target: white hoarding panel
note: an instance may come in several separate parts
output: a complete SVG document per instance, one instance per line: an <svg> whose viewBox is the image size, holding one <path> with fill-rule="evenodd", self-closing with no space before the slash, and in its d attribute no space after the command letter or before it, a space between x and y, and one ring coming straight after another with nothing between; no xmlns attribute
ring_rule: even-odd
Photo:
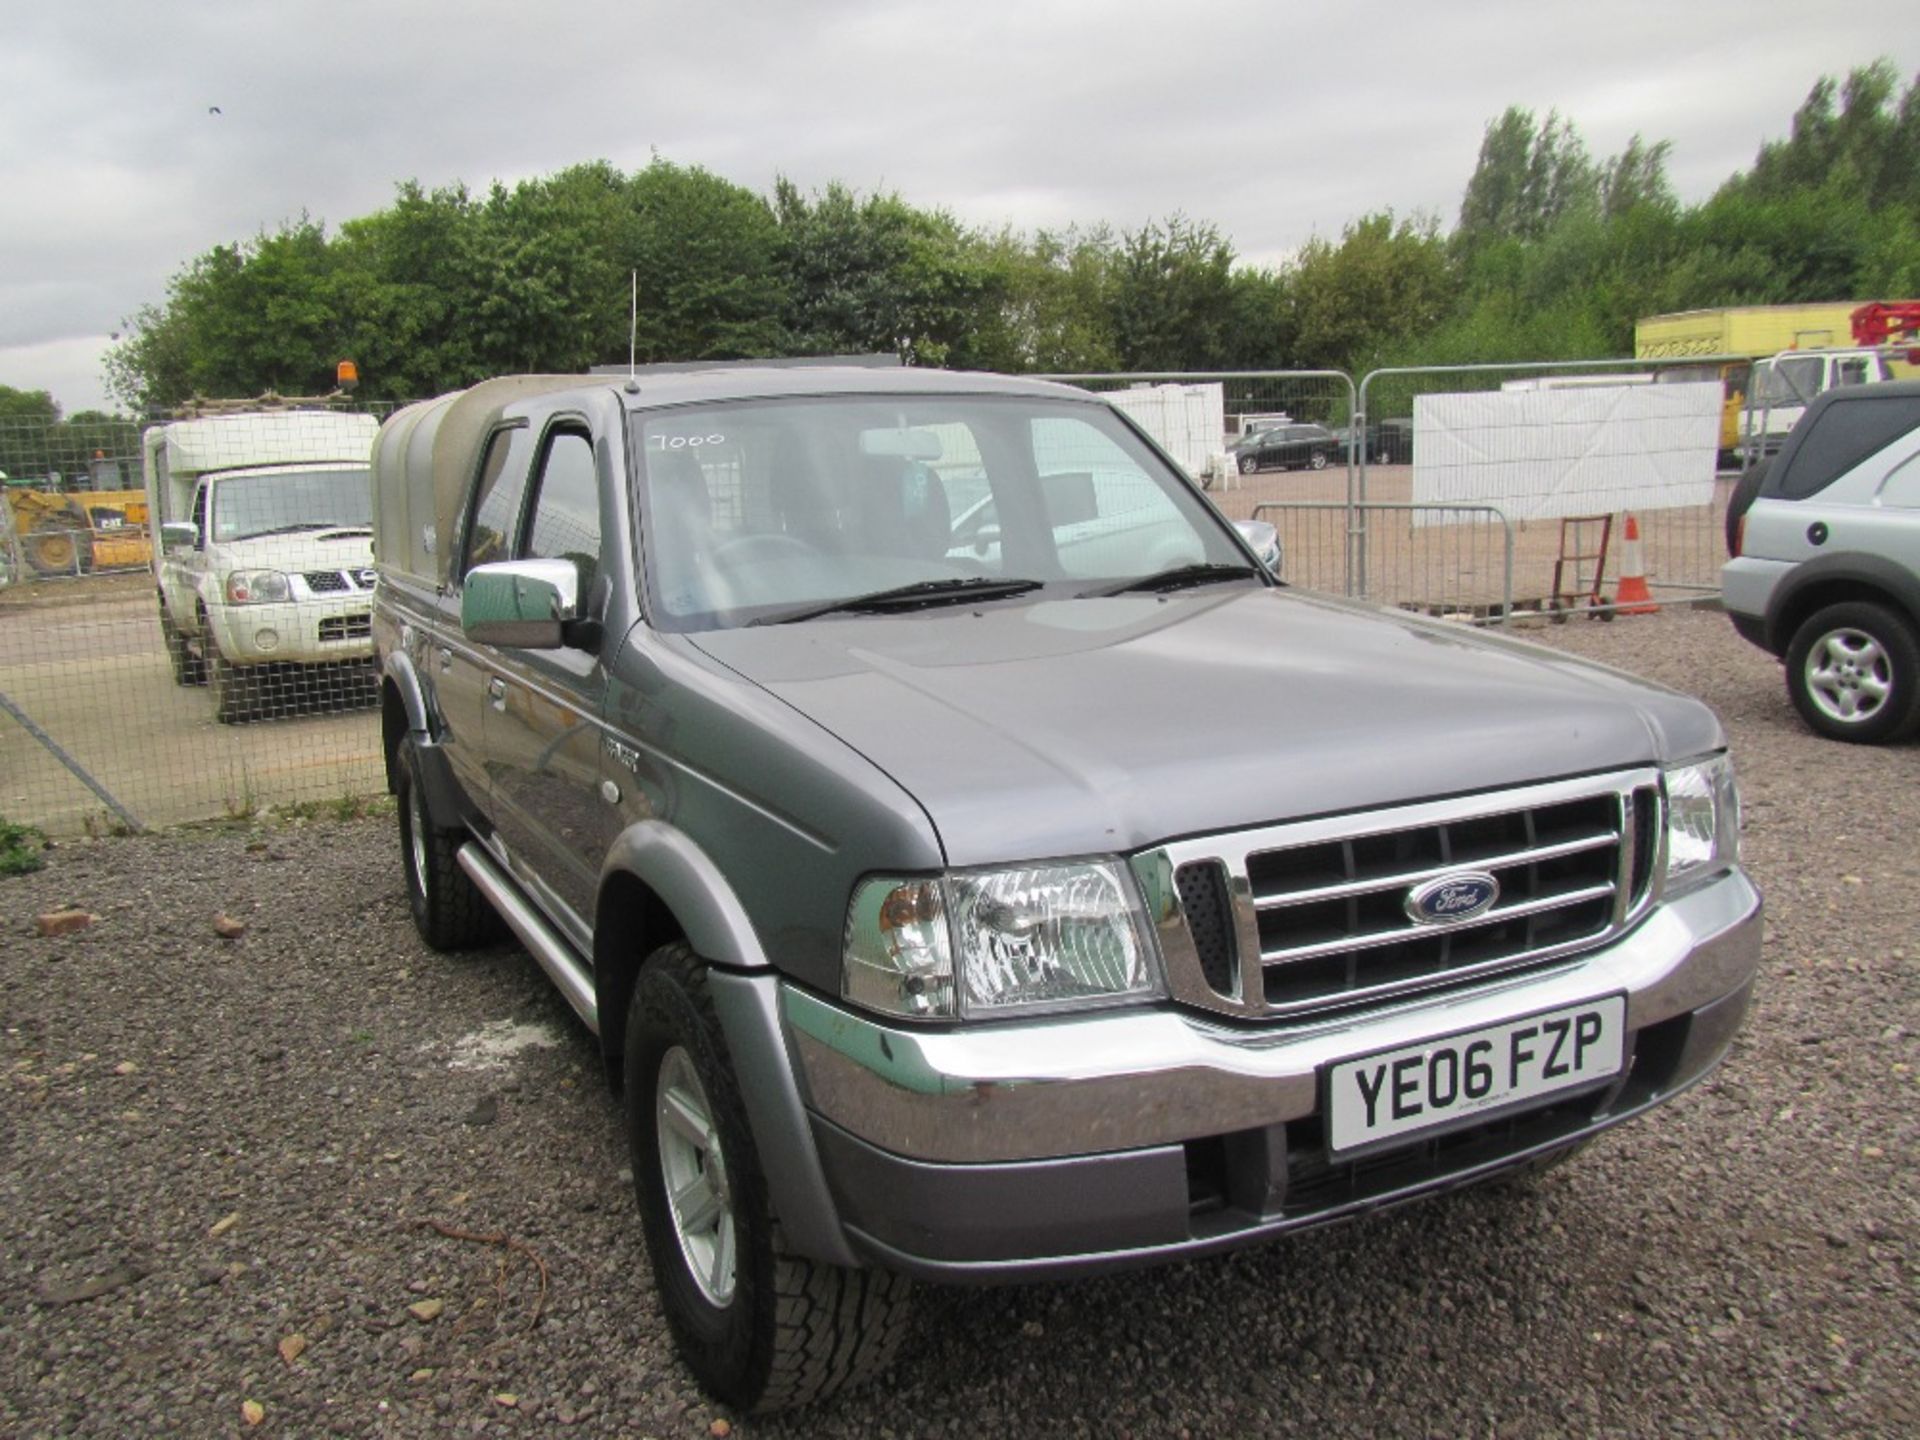
<svg viewBox="0 0 1920 1440"><path fill-rule="evenodd" d="M1417 396L1415 403L1414 503L1475 502L1497 506L1511 521L1707 505L1712 499L1724 391L1718 381L1646 385L1597 386ZM1417 524L1447 523L1445 513L1415 512Z"/></svg>
<svg viewBox="0 0 1920 1440"><path fill-rule="evenodd" d="M1211 456L1220 449L1224 426L1224 389L1220 383L1144 385L1104 393L1103 397L1130 416L1193 477L1206 473Z"/></svg>

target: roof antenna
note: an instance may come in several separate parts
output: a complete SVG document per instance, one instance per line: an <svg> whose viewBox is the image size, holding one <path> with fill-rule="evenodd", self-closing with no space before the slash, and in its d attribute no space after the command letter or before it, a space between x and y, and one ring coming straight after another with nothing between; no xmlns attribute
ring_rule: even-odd
<svg viewBox="0 0 1920 1440"><path fill-rule="evenodd" d="M629 380L624 388L629 393L638 393L640 388L637 382L637 267L630 272L630 313Z"/></svg>

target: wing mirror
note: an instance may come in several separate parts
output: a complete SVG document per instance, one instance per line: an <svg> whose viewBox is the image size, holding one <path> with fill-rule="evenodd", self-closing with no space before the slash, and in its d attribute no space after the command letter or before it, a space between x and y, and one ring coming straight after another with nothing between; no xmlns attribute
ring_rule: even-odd
<svg viewBox="0 0 1920 1440"><path fill-rule="evenodd" d="M463 582L461 601L461 628L466 637L478 643L522 649L557 649L567 645L567 630L580 616L580 574L575 561L560 559L526 559L479 565L468 571Z"/></svg>
<svg viewBox="0 0 1920 1440"><path fill-rule="evenodd" d="M195 548L198 542L198 529L192 522L166 522L161 525L161 539L163 550L170 551L183 548L190 549Z"/></svg>
<svg viewBox="0 0 1920 1440"><path fill-rule="evenodd" d="M1281 575L1283 564L1283 550L1275 526L1270 522L1259 520L1235 520L1234 526L1248 546L1254 551L1261 564L1277 578Z"/></svg>

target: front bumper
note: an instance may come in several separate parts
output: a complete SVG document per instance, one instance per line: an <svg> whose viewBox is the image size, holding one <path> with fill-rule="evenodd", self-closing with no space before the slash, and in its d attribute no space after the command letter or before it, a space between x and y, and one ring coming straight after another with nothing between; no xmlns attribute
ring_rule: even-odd
<svg viewBox="0 0 1920 1440"><path fill-rule="evenodd" d="M273 603L221 606L208 617L223 655L234 664L294 663L315 664L372 659L371 594L363 592L332 597Z"/></svg>
<svg viewBox="0 0 1920 1440"><path fill-rule="evenodd" d="M1724 1056L1745 1011L1760 955L1761 897L1737 870L1658 908L1610 947L1536 971L1352 1015L1287 1025L1233 1026L1167 1007L936 1031L891 1025L783 984L780 1006L834 1208L855 1249L883 1266L935 1279L998 1280L1110 1268L1223 1249L1492 1176L1622 1121L1696 1083ZM1322 1074L1337 1061L1619 993L1626 995L1627 1066L1603 1088L1551 1096L1531 1107L1412 1136L1407 1144L1358 1159L1329 1160L1322 1120Z"/></svg>

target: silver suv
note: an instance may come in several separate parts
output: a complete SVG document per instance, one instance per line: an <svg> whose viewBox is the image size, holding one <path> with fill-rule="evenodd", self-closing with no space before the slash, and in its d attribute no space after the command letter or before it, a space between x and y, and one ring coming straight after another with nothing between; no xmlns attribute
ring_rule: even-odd
<svg viewBox="0 0 1920 1440"><path fill-rule="evenodd" d="M1737 804L1722 729L1698 701L1502 638L1288 588L1129 417L1086 391L982 374L761 366L674 374L507 377L397 413L377 444L375 639L407 890L420 933L437 949L476 943L501 919L556 981L624 1089L634 1182L663 1310L689 1367L729 1404L764 1411L811 1400L886 1366L898 1347L909 1281L1020 1281L1200 1256L1555 1160L1698 1082L1724 1055L1745 1013L1760 953L1760 899L1737 863Z"/></svg>
<svg viewBox="0 0 1920 1440"><path fill-rule="evenodd" d="M1791 701L1812 729L1831 738L1864 744L1898 740L1920 727L1920 382L1906 381L1829 392L1812 402L1775 460L1745 477L1729 511L1728 539L1732 558L1723 571L1723 595L1729 616L1740 635L1784 660Z"/></svg>

